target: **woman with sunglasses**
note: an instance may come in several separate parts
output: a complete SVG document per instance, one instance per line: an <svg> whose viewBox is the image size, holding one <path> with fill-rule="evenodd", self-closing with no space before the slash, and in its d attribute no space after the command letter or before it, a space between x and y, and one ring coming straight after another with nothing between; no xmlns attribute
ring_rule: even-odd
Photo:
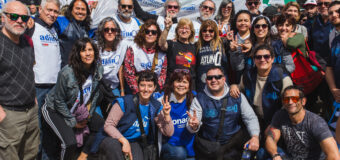
<svg viewBox="0 0 340 160"><path fill-rule="evenodd" d="M134 42L129 47L126 52L126 56L124 60L124 67L123 71L125 79L127 83L128 87L125 87L125 93L128 94L132 93L134 94L138 92L137 79L138 81L138 73L145 70L150 70L156 74L157 76L159 87L161 90L163 87L166 79L167 67L167 61L166 54L162 52L158 44L159 39L160 37L161 31L158 25L155 20L150 19L141 26L140 30L135 37Z"/></svg>
<svg viewBox="0 0 340 160"><path fill-rule="evenodd" d="M196 49L195 44L193 44L195 36L195 32L192 21L186 18L181 18L176 28L176 38L173 40L166 40L169 32L169 30L172 25L172 20L168 18L165 21L166 28L163 31L159 40L159 45L162 50L166 52L168 61L167 72L167 83L169 79L172 72L173 73L174 69L179 67L183 67L189 70L193 81L190 83L194 83L196 75L195 71L196 61Z"/></svg>
<svg viewBox="0 0 340 160"><path fill-rule="evenodd" d="M170 79L166 85L164 91L164 95L160 99L164 100L167 96L171 107L170 115L174 125L174 133L171 137L167 137L163 136L163 143L161 151L161 160L188 160L196 155L194 154L193 146L194 134L190 133L186 128L187 120L188 116L187 111L189 111L192 100L194 96L192 92L193 87L190 72L188 69L182 68L177 68L172 72Z"/></svg>
<svg viewBox="0 0 340 160"><path fill-rule="evenodd" d="M284 72L282 68L274 64L275 55L273 50L271 46L267 44L260 44L254 48L254 53L253 60L255 64L254 68L244 71L239 87L245 94L249 103L251 104L259 120L261 132L261 135L264 136L264 131L270 123L275 112L279 110L282 106L281 101L281 94L285 88L293 84L291 78ZM262 139L260 147L264 145L264 139ZM237 95L231 95L236 97L240 96L239 94Z"/></svg>
<svg viewBox="0 0 340 160"><path fill-rule="evenodd" d="M203 91L205 85L206 73L209 68L213 66L220 66L223 68L227 68L227 59L224 48L225 44L224 45L219 35L217 24L212 20L204 20L200 28L199 39L197 43L196 44L197 57L196 66L196 91L198 92Z"/></svg>
<svg viewBox="0 0 340 160"><path fill-rule="evenodd" d="M218 26L220 35L222 37L226 37L228 32L231 30L231 24L232 20L235 15L235 10L234 3L230 0L223 0L221 3L216 16L215 17L215 21L218 22Z"/></svg>
<svg viewBox="0 0 340 160"><path fill-rule="evenodd" d="M97 33L98 41L98 47L103 68L104 68L103 78L103 82L106 87L110 88L110 91L113 91L114 95L117 96L124 95L124 89L123 68L122 63L124 62L126 47L124 52L121 42L120 27L112 17L105 17L100 23L98 27ZM120 89L117 87L120 86Z"/></svg>
<svg viewBox="0 0 340 160"><path fill-rule="evenodd" d="M95 112L97 98L99 94L98 89L98 82L102 79L103 69L99 61L100 59L96 44L86 37L75 42L74 46L70 54L69 64L62 69L59 73L56 85L48 94L46 97L46 102L42 108L42 112L45 122L42 124L50 127L41 127L47 129L43 135L43 146L49 159L62 159L73 160L77 154L76 151L80 149L85 153L89 153L89 146L87 143L86 139L96 126L92 125L101 120Z"/></svg>
<svg viewBox="0 0 340 160"><path fill-rule="evenodd" d="M178 20L177 15L179 13L181 6L179 0L166 0L164 3L164 9L161 14L164 14L162 15L152 14L148 12L143 10L140 5L139 6L138 0L133 0L134 10L136 14L136 17L144 21L146 21L149 19L154 19L157 23L162 31L165 29L166 29L165 19L168 18L172 19L173 25L168 29L168 33L167 40L172 40L176 38L176 28Z"/></svg>

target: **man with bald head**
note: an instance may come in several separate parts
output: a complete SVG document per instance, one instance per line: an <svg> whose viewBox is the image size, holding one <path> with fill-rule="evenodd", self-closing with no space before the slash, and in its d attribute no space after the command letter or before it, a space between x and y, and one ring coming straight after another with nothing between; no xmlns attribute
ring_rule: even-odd
<svg viewBox="0 0 340 160"><path fill-rule="evenodd" d="M1 17L3 24L0 34L0 69L0 105L6 113L6 117L0 122L0 160L30 160L35 159L38 151L39 139L38 111L38 107L36 103L35 96L34 74L33 70L34 60L34 54L31 40L28 36L24 35L27 27L27 22L30 16L28 8L25 5L18 1L12 1L5 4Z"/></svg>

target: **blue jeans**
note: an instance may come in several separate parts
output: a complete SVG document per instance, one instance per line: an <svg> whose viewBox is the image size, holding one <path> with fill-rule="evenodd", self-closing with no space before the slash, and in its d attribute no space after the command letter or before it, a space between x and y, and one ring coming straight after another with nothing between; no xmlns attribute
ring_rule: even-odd
<svg viewBox="0 0 340 160"><path fill-rule="evenodd" d="M54 86L50 87L35 87L36 89L36 93L39 110L38 108L39 127L40 129L40 141L42 141L43 131L42 133L41 118L41 109L45 102L45 99L47 94L53 87ZM39 148L39 153L38 155L40 159L40 155L42 160L48 160L48 158L46 154L41 145L43 143L40 143Z"/></svg>
<svg viewBox="0 0 340 160"><path fill-rule="evenodd" d="M188 158L187 156L187 152L185 147L181 146L174 146L170 144L166 143L162 145L161 154L161 159L164 160L194 160L194 158Z"/></svg>
<svg viewBox="0 0 340 160"><path fill-rule="evenodd" d="M260 160L270 160L272 159L270 155L264 148L260 148L257 152L256 155L257 159ZM284 151L284 150L279 147L277 147L277 152L282 156L280 157L284 157L286 155Z"/></svg>

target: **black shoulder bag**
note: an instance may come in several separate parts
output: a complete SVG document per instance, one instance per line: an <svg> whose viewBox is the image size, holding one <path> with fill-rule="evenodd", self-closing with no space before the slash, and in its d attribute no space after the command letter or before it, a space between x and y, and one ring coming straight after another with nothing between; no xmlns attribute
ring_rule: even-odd
<svg viewBox="0 0 340 160"><path fill-rule="evenodd" d="M135 95L133 98L133 101L135 105L137 118L138 120L140 130L141 134L141 140L140 144L142 148L143 154L143 159L146 160L157 160L158 158L158 154L157 150L156 145L152 144L148 144L147 139L147 135L145 134L144 127L143 123L139 106L138 98L139 97ZM152 120L150 120L150 123L152 123Z"/></svg>
<svg viewBox="0 0 340 160"><path fill-rule="evenodd" d="M224 123L226 109L227 103L227 98L224 98L223 101L220 114L220 118L218 130L216 136L216 141L213 141L207 140L199 136L199 134L196 135L194 142L194 148L199 152L210 157L216 157L216 155L218 152L221 146L218 140L222 132Z"/></svg>

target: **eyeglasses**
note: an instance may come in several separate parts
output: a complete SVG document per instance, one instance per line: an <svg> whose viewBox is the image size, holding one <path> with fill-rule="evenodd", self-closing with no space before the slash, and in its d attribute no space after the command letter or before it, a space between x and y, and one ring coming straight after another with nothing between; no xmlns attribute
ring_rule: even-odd
<svg viewBox="0 0 340 160"><path fill-rule="evenodd" d="M217 80L219 80L224 76L222 75L210 75L205 78L208 80L212 80L214 78Z"/></svg>
<svg viewBox="0 0 340 160"><path fill-rule="evenodd" d="M174 72L177 73L186 73L186 74L190 73L190 70L188 69L175 69Z"/></svg>
<svg viewBox="0 0 340 160"><path fill-rule="evenodd" d="M114 33L120 32L119 31L119 29L117 28L104 28L104 32L107 33L111 33L109 32Z"/></svg>
<svg viewBox="0 0 340 160"><path fill-rule="evenodd" d="M289 104L290 99L294 102L292 103L297 103L300 99L300 97L298 96L291 96L289 97L284 97L283 100L284 105L285 104Z"/></svg>
<svg viewBox="0 0 340 160"><path fill-rule="evenodd" d="M167 8L170 9L178 9L179 7L180 6L168 5Z"/></svg>
<svg viewBox="0 0 340 160"><path fill-rule="evenodd" d="M256 55L253 57L257 60L261 60L263 57L266 61L267 60L272 57L270 56L272 55Z"/></svg>
<svg viewBox="0 0 340 160"><path fill-rule="evenodd" d="M258 2L247 2L248 6L251 6L253 4L256 6L260 3Z"/></svg>
<svg viewBox="0 0 340 160"><path fill-rule="evenodd" d="M259 29L260 28L267 29L268 25L266 24L255 24L254 28Z"/></svg>
<svg viewBox="0 0 340 160"><path fill-rule="evenodd" d="M232 7L231 6L223 5L222 4L222 8L226 8L228 10L232 10Z"/></svg>
<svg viewBox="0 0 340 160"><path fill-rule="evenodd" d="M145 30L145 34L149 35L151 33L153 35L157 35L157 30Z"/></svg>
<svg viewBox="0 0 340 160"><path fill-rule="evenodd" d="M5 14L10 16L8 17L13 21L17 21L20 16L21 18L21 20L26 23L29 19L31 17L27 15L21 15L13 13L2 12Z"/></svg>
<svg viewBox="0 0 340 160"><path fill-rule="evenodd" d="M124 10L125 8L132 9L133 7L133 5L121 5L121 6Z"/></svg>
<svg viewBox="0 0 340 160"><path fill-rule="evenodd" d="M208 33L214 33L214 30L211 29L207 30L209 29L204 29L203 28L202 33L210 32Z"/></svg>
<svg viewBox="0 0 340 160"><path fill-rule="evenodd" d="M178 29L180 30L190 30L190 28L181 27L181 28Z"/></svg>
<svg viewBox="0 0 340 160"><path fill-rule="evenodd" d="M327 7L330 5L330 2L320 2L316 4L320 7L323 5Z"/></svg>
<svg viewBox="0 0 340 160"><path fill-rule="evenodd" d="M203 5L202 8L205 9L210 9L208 10L213 11L215 9L212 7L208 7L210 6Z"/></svg>

